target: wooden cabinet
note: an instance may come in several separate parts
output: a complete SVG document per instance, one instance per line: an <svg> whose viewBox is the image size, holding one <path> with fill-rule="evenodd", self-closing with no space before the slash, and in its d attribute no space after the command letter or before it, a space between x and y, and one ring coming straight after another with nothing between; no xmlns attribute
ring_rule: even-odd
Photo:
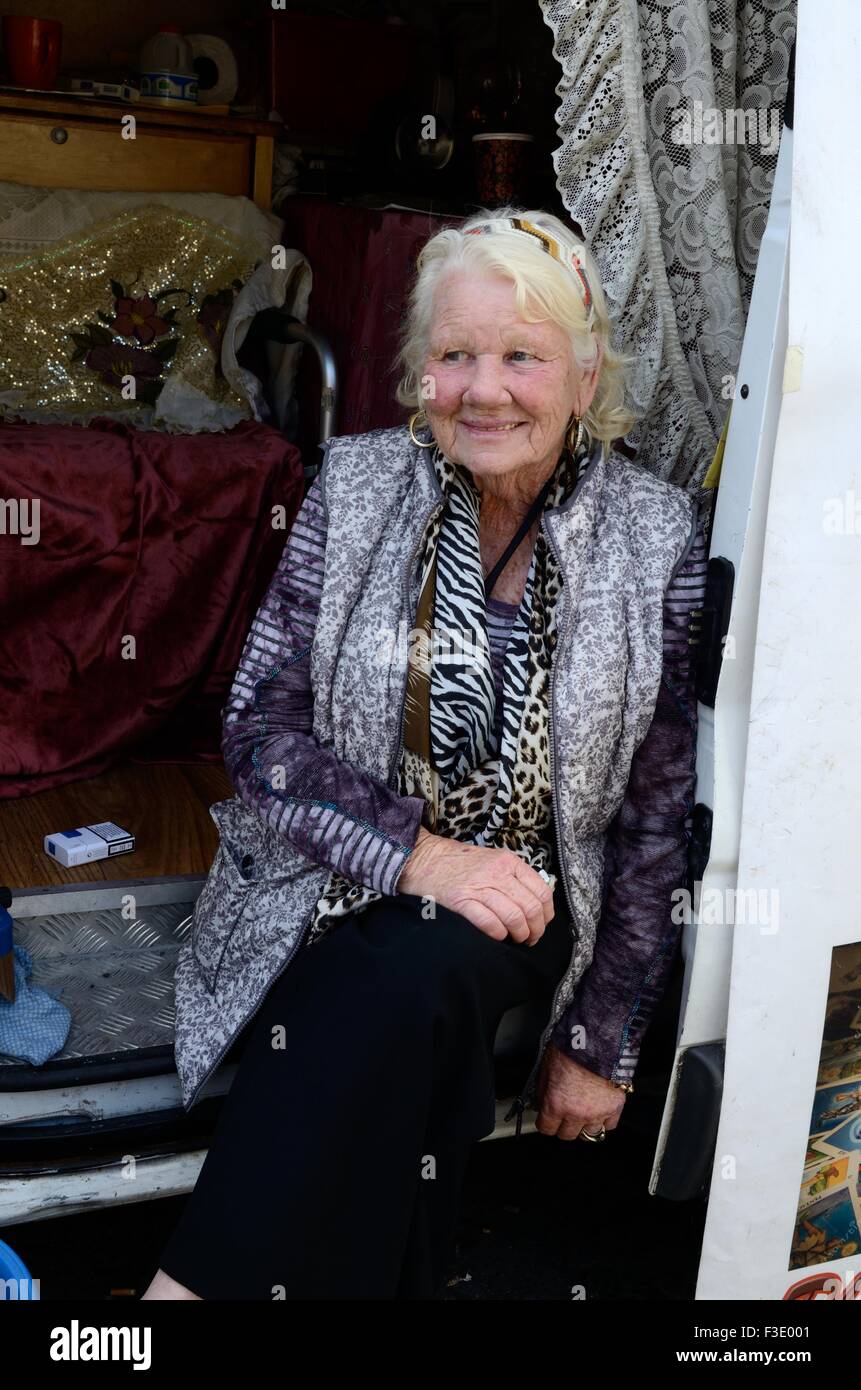
<svg viewBox="0 0 861 1390"><path fill-rule="evenodd" d="M43 186L108 190L213 192L248 196L265 211L270 207L274 139L281 127L276 123L151 107L75 100L49 96L31 98L6 92L0 94L0 180ZM123 138L123 116L135 117L135 139Z"/></svg>

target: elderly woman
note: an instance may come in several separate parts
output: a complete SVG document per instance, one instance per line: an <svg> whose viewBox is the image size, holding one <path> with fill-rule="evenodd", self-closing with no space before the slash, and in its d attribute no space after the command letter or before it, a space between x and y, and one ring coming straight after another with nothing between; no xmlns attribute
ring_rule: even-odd
<svg viewBox="0 0 861 1390"><path fill-rule="evenodd" d="M494 1039L503 1014L528 1004L546 1019L535 1062L506 1118L534 1107L540 1134L600 1143L618 1124L649 1015L662 991L679 932L671 919L671 892L683 881L693 792L696 713L691 655L704 578L704 534L689 496L613 450L631 424L597 271L583 244L554 216L505 208L439 232L422 249L405 332L399 400L413 409L409 425L331 440L249 637L224 717L224 755L238 795L212 808L222 840L178 962L176 1056L186 1109L253 1018L204 1166L145 1298L433 1298L450 1258L467 1156L495 1124Z"/></svg>

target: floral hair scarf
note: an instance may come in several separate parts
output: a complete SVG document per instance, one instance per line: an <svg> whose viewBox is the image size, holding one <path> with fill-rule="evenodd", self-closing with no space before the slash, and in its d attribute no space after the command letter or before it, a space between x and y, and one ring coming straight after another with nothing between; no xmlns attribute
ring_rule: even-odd
<svg viewBox="0 0 861 1390"><path fill-rule="evenodd" d="M495 733L496 698L487 632L484 577L479 540L480 493L467 469L453 463L435 446L431 458L445 501L425 533L416 621L410 652L398 789L401 795L422 797L428 806L423 819L434 833L488 847L510 848L552 883L551 777L549 761L549 680L557 633L556 616L562 576L543 530L538 531L523 595L504 656L502 734L498 742ZM334 920L379 898L380 894L333 871L315 910L308 943L324 933ZM590 457L582 445L576 456L566 451L561 454L543 509L561 506L584 473Z"/></svg>

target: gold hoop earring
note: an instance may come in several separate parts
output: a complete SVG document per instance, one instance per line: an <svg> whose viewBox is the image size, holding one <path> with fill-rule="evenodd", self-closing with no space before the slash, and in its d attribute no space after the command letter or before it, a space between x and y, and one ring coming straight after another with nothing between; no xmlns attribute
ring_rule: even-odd
<svg viewBox="0 0 861 1390"><path fill-rule="evenodd" d="M408 425L409 434L413 443L420 448L429 448L434 446L436 442L433 437L430 442L423 442L418 439L415 434L415 426L417 421L421 420L419 428L423 429L430 426L425 414L421 409L411 416Z"/></svg>
<svg viewBox="0 0 861 1390"><path fill-rule="evenodd" d="M584 428L581 417L573 416L566 430L566 443L571 453L575 455L579 448L583 438ZM577 428L576 437L572 443L572 431L575 424Z"/></svg>

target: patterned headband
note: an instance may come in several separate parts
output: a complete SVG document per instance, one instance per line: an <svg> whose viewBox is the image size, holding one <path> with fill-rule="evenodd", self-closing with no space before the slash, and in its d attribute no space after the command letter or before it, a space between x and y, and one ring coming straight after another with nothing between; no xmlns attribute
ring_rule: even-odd
<svg viewBox="0 0 861 1390"><path fill-rule="evenodd" d="M584 305L587 311L592 308L593 300L588 280L582 265L576 253L563 248L555 238L543 229L525 219L524 218L496 218L484 221L469 229L464 235L477 235L514 230L524 233L537 240L544 250L563 265L572 268L578 277L582 287Z"/></svg>

